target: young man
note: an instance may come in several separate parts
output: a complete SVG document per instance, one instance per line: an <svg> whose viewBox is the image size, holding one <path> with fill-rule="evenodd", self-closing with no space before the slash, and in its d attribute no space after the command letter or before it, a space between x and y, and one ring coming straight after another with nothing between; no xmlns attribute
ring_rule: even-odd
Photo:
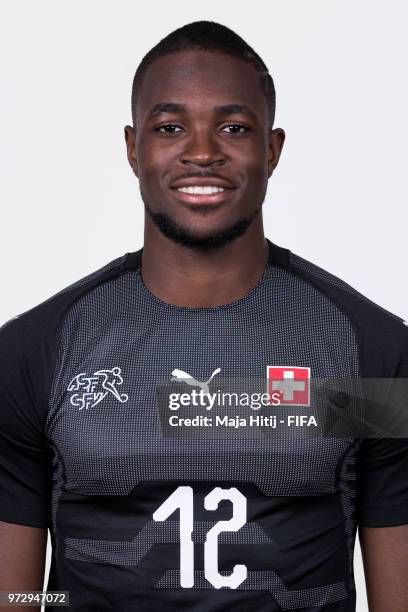
<svg viewBox="0 0 408 612"><path fill-rule="evenodd" d="M0 334L0 591L41 590L47 527L51 531L52 559L48 590L70 592L70 611L137 610L258 611L289 610L352 612L356 604L353 570L355 530L360 526L371 612L403 612L408 609L408 448L405 439L389 439L291 435L284 414L312 416L317 405L309 384L313 378L395 378L408 376L408 330L401 319L376 305L336 277L264 237L261 211L267 184L277 164L284 141L283 129L273 128L275 101L273 81L260 57L234 32L214 22L196 22L171 33L146 55L136 72L132 95L133 126L125 126L128 160L138 180L147 215L143 249L123 255L1 327ZM278 406L263 406L262 416L279 413L284 423L279 432L234 433L221 425L217 435L208 405L168 406L161 403L167 383L177 390L172 399L199 389L209 399L222 377L243 380L254 376L277 391ZM191 434L193 415L208 423Z"/></svg>

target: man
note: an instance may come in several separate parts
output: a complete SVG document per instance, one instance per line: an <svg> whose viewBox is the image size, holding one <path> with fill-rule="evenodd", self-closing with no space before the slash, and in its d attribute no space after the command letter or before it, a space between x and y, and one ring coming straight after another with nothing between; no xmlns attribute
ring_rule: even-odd
<svg viewBox="0 0 408 612"><path fill-rule="evenodd" d="M408 331L401 319L376 305L336 277L264 237L261 212L268 181L276 167L284 141L284 130L274 127L275 94L272 80L261 58L234 32L214 22L195 22L172 32L145 56L136 73L132 93L133 126L124 127L129 162L139 182L146 213L143 249L124 255L4 325L0 332L0 517L1 521L0 590L42 589L46 528L50 529L53 550L48 590L70 591L70 610L241 610L353 611L356 601L353 574L353 553L356 530L360 526L370 605L372 612L403 612L408 609L408 452L406 440L295 435L282 427L279 434L213 432L191 432L192 416L213 418L210 405L181 406L193 389L207 400L221 380L257 378L277 391L278 406L263 407L262 414L311 415L310 378L408 377ZM169 384L181 403L168 406L161 402Z"/></svg>

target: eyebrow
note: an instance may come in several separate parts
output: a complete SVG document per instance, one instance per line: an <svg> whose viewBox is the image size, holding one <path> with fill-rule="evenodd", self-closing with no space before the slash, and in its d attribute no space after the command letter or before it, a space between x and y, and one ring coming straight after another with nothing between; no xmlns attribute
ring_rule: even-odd
<svg viewBox="0 0 408 612"><path fill-rule="evenodd" d="M250 108L245 105L233 104L227 104L229 105L214 106L213 109L215 113L224 114L244 114L249 116L253 118L253 119L257 119L256 115Z"/></svg>
<svg viewBox="0 0 408 612"><path fill-rule="evenodd" d="M213 112L219 114L244 114L249 116L254 119L257 119L256 115L250 108L245 105L235 104L229 104L225 105L213 106ZM156 104L151 110L148 117L156 116L162 113L180 113L187 112L186 104L165 102Z"/></svg>
<svg viewBox="0 0 408 612"><path fill-rule="evenodd" d="M154 106L149 113L149 117L153 117L162 113L181 113L186 111L186 106L179 103L175 103L166 102L162 103L159 103Z"/></svg>

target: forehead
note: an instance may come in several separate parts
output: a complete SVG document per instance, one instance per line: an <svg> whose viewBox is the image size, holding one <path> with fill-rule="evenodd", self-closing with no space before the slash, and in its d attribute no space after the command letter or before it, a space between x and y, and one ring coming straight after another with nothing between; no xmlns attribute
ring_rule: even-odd
<svg viewBox="0 0 408 612"><path fill-rule="evenodd" d="M196 50L185 51L168 54L154 60L148 67L143 77L137 98L137 114L142 121L154 105L165 102L175 102L187 105L192 111L215 105L240 104L248 106L258 115L261 121L266 120L267 112L267 105L265 95L261 89L259 72L251 64L223 52Z"/></svg>

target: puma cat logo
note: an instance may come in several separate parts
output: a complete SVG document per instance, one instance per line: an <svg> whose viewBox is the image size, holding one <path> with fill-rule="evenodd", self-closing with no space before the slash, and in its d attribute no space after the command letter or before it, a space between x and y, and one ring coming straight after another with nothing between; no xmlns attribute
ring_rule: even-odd
<svg viewBox="0 0 408 612"><path fill-rule="evenodd" d="M171 381L177 381L184 382L191 386L197 386L201 388L205 394L209 394L209 384L213 377L221 371L221 368L216 368L213 372L210 377L207 381L200 381L196 379L189 374L179 369L174 369L171 374L172 374Z"/></svg>

